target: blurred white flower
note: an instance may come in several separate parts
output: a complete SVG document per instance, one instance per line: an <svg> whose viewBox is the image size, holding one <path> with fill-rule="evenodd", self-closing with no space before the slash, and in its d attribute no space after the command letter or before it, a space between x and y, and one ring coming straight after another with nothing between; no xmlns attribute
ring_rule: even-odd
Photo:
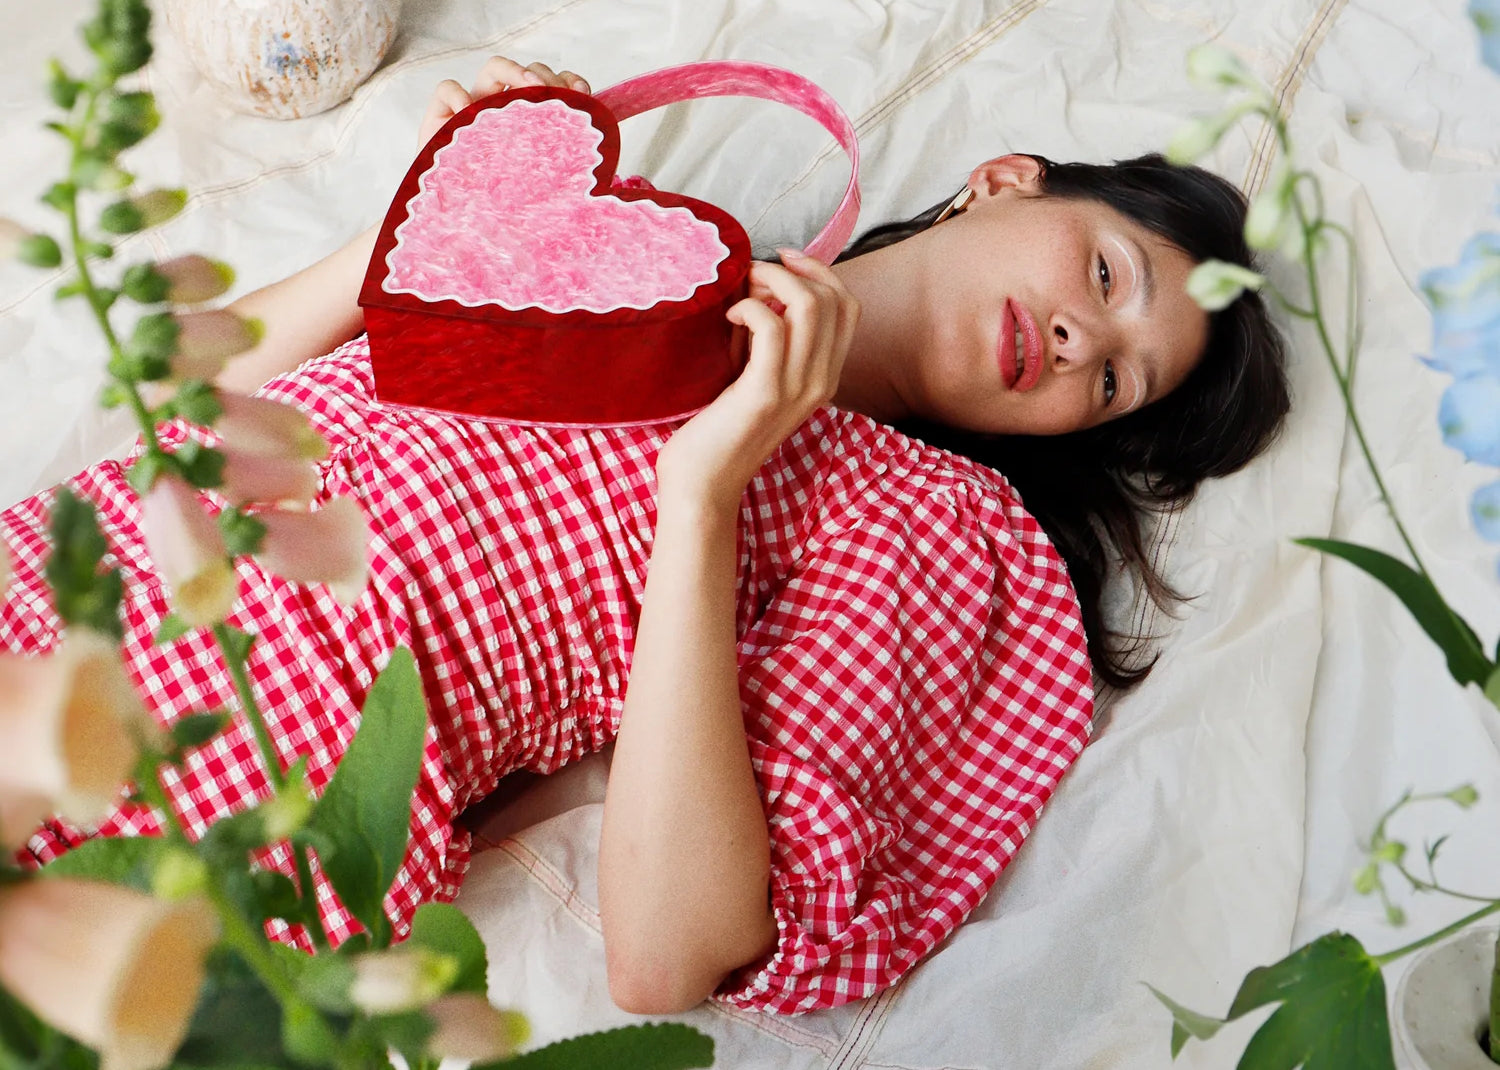
<svg viewBox="0 0 1500 1070"><path fill-rule="evenodd" d="M439 1058L454 1058L477 1062L488 1062L509 1057L530 1036L529 1024L524 1016L516 1012L496 1009L481 994L465 992L445 995L423 1008L436 1027L426 1044L428 1053Z"/></svg>
<svg viewBox="0 0 1500 1070"><path fill-rule="evenodd" d="M55 812L80 823L93 823L109 809L138 759L138 738L148 738L160 731L146 713L124 669L117 646L100 635L81 628L71 631L57 651L45 657L0 656L0 813L0 838L7 847L20 846L46 816Z"/></svg>
<svg viewBox="0 0 1500 1070"><path fill-rule="evenodd" d="M0 261L10 260L16 257L20 250L22 243L31 233L28 229L10 218L0 217Z"/></svg>
<svg viewBox="0 0 1500 1070"><path fill-rule="evenodd" d="M1285 247L1288 243L1289 231L1294 228L1300 230L1293 209L1292 199L1296 174L1283 155L1279 157L1265 186L1252 202L1247 212L1244 230L1245 242L1254 250L1267 251Z"/></svg>
<svg viewBox="0 0 1500 1070"><path fill-rule="evenodd" d="M459 963L451 957L408 943L384 950L362 954L353 959L354 977L348 996L357 1008L370 1015L402 1013L423 1008L443 994L458 975Z"/></svg>
<svg viewBox="0 0 1500 1070"><path fill-rule="evenodd" d="M200 896L169 903L119 885L63 879L38 879L0 889L0 982L47 1023L98 1050L103 1070L154 1070L169 1063L184 1037L204 978L204 957L218 938L218 920L210 904Z"/></svg>
<svg viewBox="0 0 1500 1070"><path fill-rule="evenodd" d="M1241 60L1222 45L1204 44L1192 48L1187 55L1187 71L1189 78L1195 85L1205 89L1234 88L1259 88L1261 84Z"/></svg>
<svg viewBox="0 0 1500 1070"><path fill-rule="evenodd" d="M1191 164L1212 150L1229 126L1222 115L1193 119L1180 127L1171 138L1164 152L1169 161L1180 166Z"/></svg>
<svg viewBox="0 0 1500 1070"><path fill-rule="evenodd" d="M338 601L346 606L354 603L363 591L368 579L370 530L362 511L353 499L341 497L329 500L316 512L277 510L254 514L266 528L266 535L256 559L267 570L295 583L326 583Z"/></svg>
<svg viewBox="0 0 1500 1070"><path fill-rule="evenodd" d="M1208 260L1197 266L1189 275L1186 286L1189 295L1203 310L1211 312L1221 310L1238 298L1245 289L1257 290L1265 283L1265 278L1257 273L1239 265L1216 260Z"/></svg>
<svg viewBox="0 0 1500 1070"><path fill-rule="evenodd" d="M220 622L228 615L236 597L238 582L217 523L209 516L196 491L176 475L162 475L142 501L142 526L149 554L170 589L174 611L192 626L205 626Z"/></svg>
<svg viewBox="0 0 1500 1070"><path fill-rule="evenodd" d="M311 461L321 460L327 453L327 443L313 427L304 413L292 406L261 398L220 390L218 397L223 412L214 425L228 449L260 455L298 458Z"/></svg>

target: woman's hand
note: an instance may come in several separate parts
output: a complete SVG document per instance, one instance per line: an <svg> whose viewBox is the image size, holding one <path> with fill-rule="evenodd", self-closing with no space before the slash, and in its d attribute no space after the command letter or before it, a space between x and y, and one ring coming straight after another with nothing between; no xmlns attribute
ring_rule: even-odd
<svg viewBox="0 0 1500 1070"><path fill-rule="evenodd" d="M479 73L471 90L466 91L460 83L451 79L442 81L437 87L419 129L419 150L453 116L474 101L509 88L527 85L541 85L572 89L585 93L591 92L588 81L570 71L554 72L546 65L539 62L524 66L504 57L494 56L489 59Z"/></svg>
<svg viewBox="0 0 1500 1070"><path fill-rule="evenodd" d="M727 310L729 321L750 331L749 359L742 373L713 402L690 418L660 450L656 464L659 492L736 509L747 485L770 456L815 410L833 400L860 310L857 301L827 264L792 250L782 250L783 266L756 261L750 266L750 295ZM779 315L768 302L779 303L785 310Z"/></svg>

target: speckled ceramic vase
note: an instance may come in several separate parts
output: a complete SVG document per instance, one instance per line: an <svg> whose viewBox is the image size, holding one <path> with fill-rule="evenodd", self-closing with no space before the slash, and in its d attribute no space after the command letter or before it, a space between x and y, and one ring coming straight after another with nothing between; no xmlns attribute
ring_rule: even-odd
<svg viewBox="0 0 1500 1070"><path fill-rule="evenodd" d="M1399 1047L1411 1065L1422 1070L1497 1070L1479 1046L1478 1038L1486 1022L1497 931L1493 926L1469 928L1451 939L1422 950L1399 981L1393 1003L1394 1030Z"/></svg>
<svg viewBox="0 0 1500 1070"><path fill-rule="evenodd" d="M395 36L401 0L164 0L166 22L199 73L211 84L227 105L241 112L277 118L297 118L316 114L343 102L379 65Z"/></svg>

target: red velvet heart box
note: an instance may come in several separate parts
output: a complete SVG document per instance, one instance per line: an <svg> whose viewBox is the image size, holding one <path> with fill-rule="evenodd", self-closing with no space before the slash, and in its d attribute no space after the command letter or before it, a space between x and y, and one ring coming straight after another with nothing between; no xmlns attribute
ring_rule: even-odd
<svg viewBox="0 0 1500 1070"><path fill-rule="evenodd" d="M792 73L755 64L713 62L660 70L592 96L563 89L524 86L477 101L453 117L422 149L400 186L378 235L359 300L365 314L378 401L502 421L553 426L624 426L680 419L709 404L739 373L743 363L725 312L746 294L751 245L740 223L715 205L653 188L612 187L621 148L617 118L684 97L746 93L789 102L819 119L840 139L855 161L844 203L808 252L831 259L852 231L858 204L856 155L852 125L826 94Z"/></svg>

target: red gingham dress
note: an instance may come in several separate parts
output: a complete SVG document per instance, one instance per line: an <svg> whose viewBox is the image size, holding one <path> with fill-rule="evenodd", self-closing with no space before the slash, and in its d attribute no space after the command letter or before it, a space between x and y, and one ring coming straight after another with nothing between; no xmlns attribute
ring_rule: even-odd
<svg viewBox="0 0 1500 1070"><path fill-rule="evenodd" d="M864 415L825 405L791 435L754 478L740 504L736 630L745 725L772 838L772 899L780 937L773 955L730 976L715 997L741 1007L797 1014L870 995L894 983L960 923L991 888L1088 737L1093 694L1079 610L1060 558L1004 479L986 467L911 439ZM455 818L515 768L546 773L613 740L619 724L655 526L655 456L682 421L626 429L525 429L379 405L363 337L268 384L262 394L303 407L332 447L322 467L323 496L354 495L373 527L371 584L352 609L340 606L323 586L297 587L241 561L242 592L230 622L259 634L249 668L284 764L306 755L311 783L320 792L355 730L363 697L396 644L415 650L432 721L412 810L410 849L385 904L401 936L419 903L456 895L471 848ZM126 586L126 666L159 718L235 706L233 686L206 629L153 647L169 599L144 550L137 499L117 462L102 462L68 484L97 505ZM268 788L248 726L241 722L195 753L167 787L193 836ZM0 609L0 649L44 652L60 638L42 577L49 493L0 513L17 576ZM96 830L107 835L158 832L155 814L123 803ZM86 834L53 821L29 841L31 855L46 862ZM322 918L335 943L359 929L319 875ZM307 947L305 932L273 921L273 936ZM293 873L285 845L261 854L266 863Z"/></svg>

